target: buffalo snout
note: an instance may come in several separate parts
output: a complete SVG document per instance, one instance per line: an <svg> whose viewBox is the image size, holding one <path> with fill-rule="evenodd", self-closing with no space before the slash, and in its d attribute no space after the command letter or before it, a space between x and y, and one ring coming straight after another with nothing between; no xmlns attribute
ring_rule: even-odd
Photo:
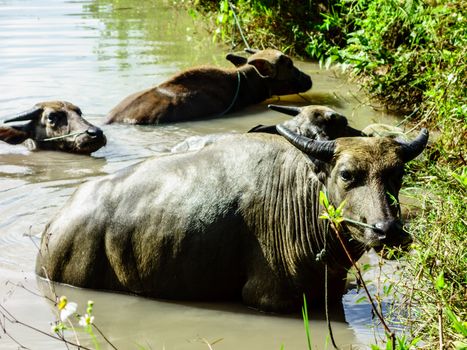
<svg viewBox="0 0 467 350"><path fill-rule="evenodd" d="M81 134L83 135L78 136L74 142L73 147L73 152L78 153L85 154L89 154L94 152L106 145L107 140L103 132L100 128L94 126L90 126L87 130Z"/></svg>
<svg viewBox="0 0 467 350"><path fill-rule="evenodd" d="M372 230L377 239L375 241L375 248L382 248L384 245L394 247L398 247L405 248L412 242L412 238L408 232L404 230L402 222L398 219L392 219L394 220L389 220L377 222L374 226Z"/></svg>
<svg viewBox="0 0 467 350"><path fill-rule="evenodd" d="M297 69L298 77L298 88L299 92L304 92L310 90L312 87L312 80L310 76L304 73Z"/></svg>
<svg viewBox="0 0 467 350"><path fill-rule="evenodd" d="M86 130L86 134L93 138L101 138L104 136L103 133L102 129L99 128L94 126L91 126Z"/></svg>

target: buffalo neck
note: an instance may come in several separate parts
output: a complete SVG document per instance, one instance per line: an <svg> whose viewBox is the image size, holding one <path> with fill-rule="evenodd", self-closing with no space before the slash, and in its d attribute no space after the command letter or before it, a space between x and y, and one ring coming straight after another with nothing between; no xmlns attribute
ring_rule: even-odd
<svg viewBox="0 0 467 350"><path fill-rule="evenodd" d="M307 156L297 150L294 157L279 157L275 159L274 171L264 177L261 192L267 193L263 201L258 200L253 211L255 230L260 241L264 256L271 268L279 274L286 276L297 283L303 283L309 276L299 275L299 271L322 272L326 262L331 273L344 274L351 264L334 232L331 231L327 222L320 218L324 210L319 203L319 191L326 191L326 187L318 178L314 170L316 166ZM345 239L348 248L355 258L359 258L363 252L359 249L359 244L351 243ZM344 233L344 238L348 236Z"/></svg>
<svg viewBox="0 0 467 350"><path fill-rule="evenodd" d="M263 101L271 97L271 94L268 87L266 83L266 78L261 77L258 72L252 65L246 65L239 68L238 71L240 74L240 87L238 96L237 100L235 104L235 108L242 108L249 105L258 103ZM237 81L236 75L235 73L235 81Z"/></svg>

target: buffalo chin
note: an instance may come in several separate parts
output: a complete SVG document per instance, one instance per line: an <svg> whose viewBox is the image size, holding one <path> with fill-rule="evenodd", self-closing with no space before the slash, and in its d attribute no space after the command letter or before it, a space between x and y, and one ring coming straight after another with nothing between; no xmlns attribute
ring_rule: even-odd
<svg viewBox="0 0 467 350"><path fill-rule="evenodd" d="M95 152L101 148L106 145L106 141L107 141L105 136L101 137L103 138L92 138L88 137L84 139L80 140L76 140L76 141L73 145L72 149L68 151L71 152L81 154L90 154L94 152Z"/></svg>

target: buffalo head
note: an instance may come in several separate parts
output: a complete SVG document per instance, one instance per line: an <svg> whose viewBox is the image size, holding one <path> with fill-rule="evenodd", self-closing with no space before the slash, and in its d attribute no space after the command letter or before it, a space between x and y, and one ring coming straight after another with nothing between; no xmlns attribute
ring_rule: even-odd
<svg viewBox="0 0 467 350"><path fill-rule="evenodd" d="M347 118L343 115L328 107L319 105L312 105L301 107L277 105L269 104L268 108L295 117L282 123L286 128L306 137L317 140L333 140L340 137L349 136L360 136L361 132L349 126Z"/></svg>
<svg viewBox="0 0 467 350"><path fill-rule="evenodd" d="M292 59L281 52L273 49L255 51L249 58L247 58L231 53L226 56L226 59L233 63L237 67L254 68L265 82L269 90L269 96L276 95L282 95L293 94L309 90L312 86L311 78L306 74L294 66Z"/></svg>
<svg viewBox="0 0 467 350"><path fill-rule="evenodd" d="M335 206L345 201L344 216L352 221L345 221L345 229L353 239L363 244L367 248L381 249L384 245L393 246L405 246L411 242L411 237L404 229L399 215L400 211L398 196L404 172L404 164L419 155L426 146L428 138L428 131L424 128L413 141L407 142L385 137L346 137L331 141L317 141L297 134L279 124L276 130L298 148L309 155L314 160L325 186L331 201Z"/></svg>
<svg viewBox="0 0 467 350"><path fill-rule="evenodd" d="M106 138L101 129L91 124L83 118L81 110L76 106L68 102L60 101L50 101L36 104L33 108L17 115L5 121L5 123L27 121L28 123L19 125L5 126L0 127L0 139L11 144L18 144L27 140L31 140L30 148L37 149L56 150L84 154L89 154L98 150L106 144Z"/></svg>

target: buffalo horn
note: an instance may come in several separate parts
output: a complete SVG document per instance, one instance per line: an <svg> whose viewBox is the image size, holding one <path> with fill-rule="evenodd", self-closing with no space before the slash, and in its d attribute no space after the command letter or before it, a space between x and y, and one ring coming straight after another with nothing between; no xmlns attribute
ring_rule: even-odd
<svg viewBox="0 0 467 350"><path fill-rule="evenodd" d="M13 117L4 121L4 123L14 122L21 121L27 121L35 119L42 111L42 108L38 107L35 107L16 115Z"/></svg>
<svg viewBox="0 0 467 350"><path fill-rule="evenodd" d="M250 54L254 54L258 52L259 52L259 50L250 48L245 48L244 50L245 52Z"/></svg>
<svg viewBox="0 0 467 350"><path fill-rule="evenodd" d="M291 106L286 106L270 104L269 103L268 108L288 115L294 116L298 115L303 110L299 107Z"/></svg>
<svg viewBox="0 0 467 350"><path fill-rule="evenodd" d="M298 134L279 124L276 128L280 135L284 137L297 148L315 158L325 162L329 162L332 158L334 154L336 143L335 141L322 141L314 140Z"/></svg>
<svg viewBox="0 0 467 350"><path fill-rule="evenodd" d="M423 128L415 139L409 142L397 141L401 144L403 153L402 154L404 162L407 162L417 157L423 151L427 144L429 134L427 129Z"/></svg>

